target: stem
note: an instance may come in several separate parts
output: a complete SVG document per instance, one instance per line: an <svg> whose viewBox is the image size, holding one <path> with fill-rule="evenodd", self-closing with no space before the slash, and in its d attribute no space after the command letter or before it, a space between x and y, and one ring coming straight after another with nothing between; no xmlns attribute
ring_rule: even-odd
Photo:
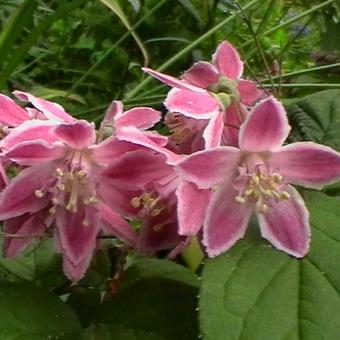
<svg viewBox="0 0 340 340"><path fill-rule="evenodd" d="M265 54L264 53L262 47L259 42L257 38L257 36L254 30L253 29L252 24L250 19L246 14L241 6L238 2L239 1L235 1L236 6L238 7L243 17L243 19L248 27L251 34L256 45L257 49L259 52L263 63L267 74L270 81L273 86L272 85L272 90L275 96L277 95L276 90L275 86L274 88L271 72L268 65Z"/></svg>
<svg viewBox="0 0 340 340"><path fill-rule="evenodd" d="M281 78L284 78L293 76L307 73L321 70L328 69L336 67L340 67L340 63L334 63L336 64L332 64L321 66L305 69L300 70L284 74L281 75ZM275 76L271 78L274 79L274 80L279 78L279 76ZM266 78L265 80L267 80Z"/></svg>

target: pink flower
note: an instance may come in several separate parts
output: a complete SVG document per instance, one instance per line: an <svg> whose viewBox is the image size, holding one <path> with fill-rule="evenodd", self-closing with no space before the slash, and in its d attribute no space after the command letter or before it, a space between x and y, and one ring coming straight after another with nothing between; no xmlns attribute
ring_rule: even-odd
<svg viewBox="0 0 340 340"><path fill-rule="evenodd" d="M174 87L169 93L164 104L170 112L180 113L186 117L207 121L203 136L206 144L206 148L217 146L221 144L232 145L237 145L238 141L238 129L246 117L247 113L246 105L251 105L263 95L263 92L257 89L255 83L248 80L240 79L243 72L243 64L237 52L231 44L224 40L217 48L216 52L214 53L212 63L201 61L195 64L178 79L144 67L144 71L170 86Z"/></svg>
<svg viewBox="0 0 340 340"><path fill-rule="evenodd" d="M178 172L185 181L195 183L200 190L212 189L212 194L203 224L203 243L206 247L209 256L215 256L229 249L236 241L244 236L250 218L254 210L258 218L262 236L267 239L277 248L297 257L302 257L308 252L310 235L309 217L308 212L300 195L289 183L317 189L340 179L340 154L328 147L310 142L300 142L281 146L291 130L283 106L274 97L269 97L253 109L240 129L240 149L226 146L195 153L179 164ZM187 206L194 201L195 193L182 191L178 193L180 205ZM201 226L188 223L188 229L181 230L182 235L196 234ZM182 219L186 219L191 210L184 209Z"/></svg>
<svg viewBox="0 0 340 340"><path fill-rule="evenodd" d="M94 125L82 120L75 120L70 123L63 123L55 124L47 130L42 130L39 140L39 130L28 125L13 135L8 135L5 157L18 164L27 167L16 176L4 190L0 197L0 220L6 221L7 229L20 233L33 231L35 227L32 223L38 214L44 225L49 226L54 222L56 227L55 233L59 248L64 255L64 270L67 276L74 280L79 280L85 273L97 244L97 237L101 230L101 210L105 208L106 187L101 185L101 171L117 158L140 147L125 141L116 135L126 129L126 133L137 140L142 136L145 144L150 139L142 133L138 134L138 129L129 131L130 124L134 123L133 114L131 110L114 118L114 135L97 144L96 139L96 133ZM136 125L144 128L152 126L160 117L160 113L154 110L141 108L135 112L136 116ZM6 254L15 255L32 241L23 242L14 239L6 244ZM112 212L111 217L121 224L125 222L117 213ZM156 148L164 141L155 137L155 141L149 141ZM17 221L22 217L21 222L25 221L23 227L19 229ZM49 214L42 213L47 210Z"/></svg>
<svg viewBox="0 0 340 340"><path fill-rule="evenodd" d="M100 189L107 204L103 209L102 214L106 233L113 234L141 253L150 254L160 250L170 249L178 245L183 238L178 233L178 224L176 207L177 201L175 194L179 179L174 167L168 164L166 155L146 147L142 147L124 155L112 163L102 171ZM125 225L121 223L117 224L111 217L111 211L117 211L137 227L133 228L126 221Z"/></svg>

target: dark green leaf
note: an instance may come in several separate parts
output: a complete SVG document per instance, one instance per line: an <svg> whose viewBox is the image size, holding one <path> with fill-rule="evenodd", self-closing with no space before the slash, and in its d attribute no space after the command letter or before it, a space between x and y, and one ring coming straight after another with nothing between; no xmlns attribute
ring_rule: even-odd
<svg viewBox="0 0 340 340"><path fill-rule="evenodd" d="M313 141L327 145L339 150L340 150L340 90L326 90L305 97L287 106L287 110L293 130L290 137L291 141Z"/></svg>
<svg viewBox="0 0 340 340"><path fill-rule="evenodd" d="M205 340L229 340L238 339L261 340L292 339L301 340L339 340L340 330L340 269L339 265L340 251L340 225L339 200L320 193L309 193L306 198L311 215L312 235L312 247L308 256L301 260L293 258L270 247L266 241L262 241L259 236L249 236L240 242L230 251L223 255L208 261L203 270L200 309L201 331Z"/></svg>
<svg viewBox="0 0 340 340"><path fill-rule="evenodd" d="M136 330L127 328L123 326L115 325L93 325L85 330L82 334L81 340L110 340L114 339L119 340L171 340L158 334L153 334L149 332L145 332L141 330Z"/></svg>
<svg viewBox="0 0 340 340"><path fill-rule="evenodd" d="M117 339L131 339L142 340L153 339L161 340L165 339L172 340L197 340L196 298L198 291L198 280L194 273L183 267L167 261L157 260L142 260L131 266L126 273L126 280L121 289L109 300L102 305L96 317L96 323L108 325L116 332L122 332L125 337L117 337Z"/></svg>
<svg viewBox="0 0 340 340"><path fill-rule="evenodd" d="M13 283L2 282L0 285L0 313L1 317L0 326L0 338L4 340L47 340L45 339L73 340L77 339L76 335L80 330L80 324L70 308L66 305L56 296L46 291L24 283Z"/></svg>

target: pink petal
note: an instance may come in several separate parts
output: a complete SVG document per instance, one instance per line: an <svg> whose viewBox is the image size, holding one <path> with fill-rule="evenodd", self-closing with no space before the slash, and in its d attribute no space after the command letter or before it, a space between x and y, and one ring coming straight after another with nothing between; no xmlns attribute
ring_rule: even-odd
<svg viewBox="0 0 340 340"><path fill-rule="evenodd" d="M255 152L268 151L274 151L281 147L282 144L289 134L290 128L285 110L281 103L272 96L259 104L251 111L246 120L241 127L239 138L240 147L242 150Z"/></svg>
<svg viewBox="0 0 340 340"><path fill-rule="evenodd" d="M107 124L114 124L115 117L119 117L122 115L123 111L123 105L121 101L112 101L111 105L109 107L106 112L104 116L103 123L105 122Z"/></svg>
<svg viewBox="0 0 340 340"><path fill-rule="evenodd" d="M62 122L72 123L75 119L67 113L65 111L62 106L58 104L35 96L29 93L21 91L14 91L13 94L18 98L24 101L29 102L36 108L40 111L44 113L44 114L47 119L56 120Z"/></svg>
<svg viewBox="0 0 340 340"><path fill-rule="evenodd" d="M215 83L219 80L219 76L218 71L215 66L208 62L202 61L196 63L188 70L181 77L187 81L187 82L199 87L206 89L211 85Z"/></svg>
<svg viewBox="0 0 340 340"><path fill-rule="evenodd" d="M23 251L29 246L37 242L38 240L37 236L43 236L46 230L46 228L40 216L36 215L31 216L26 214L21 216L11 219L5 222L4 227L4 232L10 234L14 234L18 236L22 235L22 238L18 237L10 238L6 236L4 243L4 252L5 256L9 257L13 257L19 255ZM28 236L32 235L32 237Z"/></svg>
<svg viewBox="0 0 340 340"><path fill-rule="evenodd" d="M219 188L217 191L213 192L211 200L207 210L206 216L203 229L203 243L206 247L207 252L209 257L214 257L230 249L236 242L238 240L244 236L248 223L252 213L252 205L247 203L240 204L235 201L237 193L232 187L231 182L223 187Z"/></svg>
<svg viewBox="0 0 340 340"><path fill-rule="evenodd" d="M166 136L161 135L156 132L152 131L144 131L144 135L145 135L151 140L155 143L159 145L160 146L166 146L168 142L168 137Z"/></svg>
<svg viewBox="0 0 340 340"><path fill-rule="evenodd" d="M10 183L2 192L0 196L0 220L4 221L4 220L21 215L25 213L35 213L47 205L50 200L49 196L46 192L48 188L52 185L55 180L52 175L53 169L50 164L43 166L39 165L22 170L19 175L14 178ZM35 190L41 190L45 195L39 199L35 194Z"/></svg>
<svg viewBox="0 0 340 340"><path fill-rule="evenodd" d="M289 183L305 186L311 188L320 189L325 185L337 182L340 178L340 154L329 147L310 142L298 142L283 147L278 151L272 154L269 163L273 171L277 171L283 176L285 181Z"/></svg>
<svg viewBox="0 0 340 340"><path fill-rule="evenodd" d="M69 211L62 207L57 207L56 218L57 235L60 247L63 253L71 263L75 266L81 263L90 256L92 256L96 246L96 238L100 230L100 226L98 218L99 216L95 207L87 206L85 207L80 205L77 212L74 213Z"/></svg>
<svg viewBox="0 0 340 340"><path fill-rule="evenodd" d="M47 119L56 120L56 121L72 123L75 119L67 113L64 110L59 104L52 102L46 100L41 98L36 97L33 95L25 92L19 91L14 91L13 94L18 98L24 101L28 101L36 108L40 111L43 112Z"/></svg>
<svg viewBox="0 0 340 340"><path fill-rule="evenodd" d="M230 79L237 79L242 75L243 71L243 64L238 53L234 47L227 41L222 41L218 46L215 53L213 55L213 62L221 73L226 77Z"/></svg>
<svg viewBox="0 0 340 340"><path fill-rule="evenodd" d="M224 126L224 115L222 111L215 116L210 119L204 131L203 136L203 137L205 141L205 149L208 149L222 145L221 144L221 140L223 132Z"/></svg>
<svg viewBox="0 0 340 340"><path fill-rule="evenodd" d="M250 106L254 104L254 103L265 96L267 94L262 90L258 89L255 82L249 80L241 79L239 80L238 89L240 95L241 101L244 105Z"/></svg>
<svg viewBox="0 0 340 340"><path fill-rule="evenodd" d="M127 221L123 219L120 215L115 212L106 205L104 204L100 204L99 209L100 214L104 232L109 235L113 235L117 237L123 241L128 243L131 247L136 247L138 235Z"/></svg>
<svg viewBox="0 0 340 340"><path fill-rule="evenodd" d="M28 142L23 142L12 148L7 152L5 153L5 157L9 159L18 164L28 166L50 161L55 160L61 158L65 156L67 151L64 145L57 144L53 145L48 144L43 141L26 141Z"/></svg>
<svg viewBox="0 0 340 340"><path fill-rule="evenodd" d="M0 142L0 147L3 149L9 149L22 142L29 141L33 141L38 139L50 143L56 142L57 138L53 131L56 124L50 121L34 120L30 120L25 122L17 127L12 129L10 133L3 139Z"/></svg>
<svg viewBox="0 0 340 340"><path fill-rule="evenodd" d="M108 178L101 176L98 187L97 191L100 195L101 201L111 208L114 211L118 213L123 216L131 217L136 215L138 210L132 206L132 199L141 195L142 191L140 190L135 191L131 190L124 190L124 188L118 188L112 185L112 181Z"/></svg>
<svg viewBox="0 0 340 340"><path fill-rule="evenodd" d="M102 172L103 176L109 179L113 186L137 190L144 188L146 184L154 182L164 177L167 177L171 174L175 174L173 167L166 164L166 158L161 154L156 154L145 149L141 150L132 151L111 162L109 166Z"/></svg>
<svg viewBox="0 0 340 340"><path fill-rule="evenodd" d="M152 253L160 250L169 249L173 247L180 242L181 238L178 234L178 226L176 213L175 209L168 209L168 211L164 211L160 214L154 217L150 216L144 219L144 223L141 229L137 246L138 250L143 253Z"/></svg>
<svg viewBox="0 0 340 340"><path fill-rule="evenodd" d="M214 186L227 181L237 173L237 167L240 161L241 157L240 151L238 149L231 147L220 147L209 150L197 152L189 156L177 165L177 171L184 180L195 183L199 189L208 189L214 187Z"/></svg>
<svg viewBox="0 0 340 340"><path fill-rule="evenodd" d="M115 125L117 128L125 126L134 126L141 129L147 129L153 127L161 118L161 113L151 108L143 107L137 107L132 109L125 112L121 116L116 118Z"/></svg>
<svg viewBox="0 0 340 340"><path fill-rule="evenodd" d="M178 201L177 210L179 227L178 234L183 235L193 236L197 234L201 228L208 204L210 197L210 190L202 190L198 189L196 185L192 183L182 181L178 187L176 194Z"/></svg>
<svg viewBox="0 0 340 340"><path fill-rule="evenodd" d="M12 126L16 126L31 118L27 111L22 108L18 105L10 98L2 94L0 94L0 123L5 125Z"/></svg>
<svg viewBox="0 0 340 340"><path fill-rule="evenodd" d="M187 117L198 119L208 119L218 114L220 110L219 101L207 92L195 92L185 89L172 89L169 93L164 103L168 110L172 112L180 113Z"/></svg>
<svg viewBox="0 0 340 340"><path fill-rule="evenodd" d="M183 80L178 79L172 76L161 73L156 71L149 68L142 68L143 71L147 73L153 77L170 86L173 87L180 89L187 89L193 91L202 92L202 88L201 90L200 88L190 84Z"/></svg>
<svg viewBox="0 0 340 340"><path fill-rule="evenodd" d="M275 202L270 206L265 214L258 213L258 215L262 236L272 243L276 248L296 257L301 257L305 256L309 249L310 237L309 214L303 200L299 194L294 188L289 186L286 190L288 191L292 198L283 201Z"/></svg>
<svg viewBox="0 0 340 340"><path fill-rule="evenodd" d="M152 140L153 139L148 138L148 134L142 132L134 127L130 126L125 128L120 128L117 132L116 138L122 141L133 143L142 146L160 153L166 156L168 164L176 164L182 157L165 148L160 146Z"/></svg>
<svg viewBox="0 0 340 340"><path fill-rule="evenodd" d="M91 158L96 160L97 163L104 165L111 163L115 159L120 156L130 151L133 151L137 149L142 149L143 147L131 143L118 140L115 136L111 136L99 144L92 145L89 149L90 155Z"/></svg>
<svg viewBox="0 0 340 340"><path fill-rule="evenodd" d="M84 120L80 120L69 124L61 124L57 126L54 130L54 132L58 138L71 148L78 149L84 149L95 143L96 138L95 129L94 123L89 123Z"/></svg>
<svg viewBox="0 0 340 340"><path fill-rule="evenodd" d="M3 162L4 164L4 159L1 159L0 157L0 193L8 184L8 179L5 168L4 167Z"/></svg>
<svg viewBox="0 0 340 340"><path fill-rule="evenodd" d="M89 266L93 255L94 254L89 252L86 257L80 262L76 264L72 263L67 257L68 256L63 256L63 269L66 276L72 281L76 282L80 280L84 277Z"/></svg>

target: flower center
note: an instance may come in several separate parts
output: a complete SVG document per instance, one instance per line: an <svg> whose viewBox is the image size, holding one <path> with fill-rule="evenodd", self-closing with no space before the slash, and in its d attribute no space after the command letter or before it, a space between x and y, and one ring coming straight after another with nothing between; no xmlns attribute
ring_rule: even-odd
<svg viewBox="0 0 340 340"><path fill-rule="evenodd" d="M283 189L287 186L283 181L283 177L277 173L269 173L259 169L256 169L255 173L242 175L239 178L240 181L246 181L241 191L240 189L239 195L235 197L235 202L242 204L248 201L256 201L256 207L260 213L266 213L270 205L270 201L274 200L276 202L289 199L291 195Z"/></svg>
<svg viewBox="0 0 340 340"><path fill-rule="evenodd" d="M219 102L220 104L223 109L227 109L234 99L235 100L239 102L240 98L237 85L237 81L221 76L218 81L218 82L209 86L208 89L216 98Z"/></svg>
<svg viewBox="0 0 340 340"><path fill-rule="evenodd" d="M147 215L149 215L153 217L157 216L164 210L166 206L164 202L161 197L158 194L150 192L145 192L140 195L141 196L135 197L131 200L131 205L135 208L140 208L140 216L143 217Z"/></svg>
<svg viewBox="0 0 340 340"><path fill-rule="evenodd" d="M53 174L55 178L54 185L46 190L42 189L35 191L35 195L39 198L42 198L48 191L52 196L51 201L53 206L49 209L51 214L55 214L58 205L63 207L71 212L76 213L79 209L79 205L84 204L84 205L97 204L98 200L94 184L85 168L82 164L80 156L78 160L75 164L72 160L66 163L62 166L56 168Z"/></svg>
<svg viewBox="0 0 340 340"><path fill-rule="evenodd" d="M186 121L179 116L174 114L170 114L166 119L166 123L172 133L172 135L171 135L176 143L177 144L183 144L190 134L190 130L188 126L186 125Z"/></svg>

